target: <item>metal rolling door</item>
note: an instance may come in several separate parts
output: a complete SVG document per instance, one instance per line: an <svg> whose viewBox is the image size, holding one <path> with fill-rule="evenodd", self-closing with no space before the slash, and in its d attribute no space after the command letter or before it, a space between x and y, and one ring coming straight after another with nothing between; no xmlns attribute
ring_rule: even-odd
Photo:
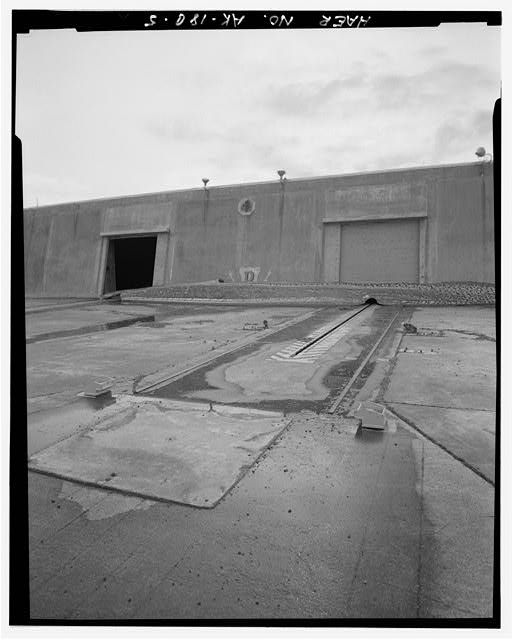
<svg viewBox="0 0 513 640"><path fill-rule="evenodd" d="M340 282L419 282L419 226L417 220L393 220L391 221L356 223L346 223L342 225L340 267Z"/></svg>

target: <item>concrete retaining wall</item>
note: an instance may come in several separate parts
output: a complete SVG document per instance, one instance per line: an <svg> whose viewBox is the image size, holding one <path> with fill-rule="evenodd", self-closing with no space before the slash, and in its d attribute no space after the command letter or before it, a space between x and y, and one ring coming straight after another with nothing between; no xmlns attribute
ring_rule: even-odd
<svg viewBox="0 0 513 640"><path fill-rule="evenodd" d="M160 193L27 209L24 213L26 294L34 296L96 296L103 292L109 239L133 235L157 235L157 244L153 285L222 279L237 282L248 278L254 281L317 282L336 279L336 268L329 262L339 260L338 247L326 249L324 237L328 226L358 221L413 219L419 220L419 278L421 282L459 281L494 282L493 174L491 164L467 164L299 180L220 187Z"/></svg>

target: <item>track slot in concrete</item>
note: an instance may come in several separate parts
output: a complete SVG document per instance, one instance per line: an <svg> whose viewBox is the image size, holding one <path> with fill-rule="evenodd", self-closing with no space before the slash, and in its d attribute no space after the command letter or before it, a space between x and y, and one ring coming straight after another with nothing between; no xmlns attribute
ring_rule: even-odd
<svg viewBox="0 0 513 640"><path fill-rule="evenodd" d="M309 349L316 344L326 338L336 330L367 309L371 303L369 303L360 308L359 310L345 318L334 326L308 342L303 346L296 350L292 355L292 357L295 357Z"/></svg>
<svg viewBox="0 0 513 640"><path fill-rule="evenodd" d="M369 361L396 320L399 315L398 311L393 318L380 335L374 344L374 345L358 368L350 380L332 404L328 410L329 415L335 413L340 404L358 378Z"/></svg>
<svg viewBox="0 0 513 640"><path fill-rule="evenodd" d="M151 393L176 381L214 362L219 359L231 354L235 354L253 344L264 344L270 336L277 334L303 322L309 319L324 309L319 309L302 315L273 329L269 328L266 329L256 337L252 334L246 339L242 340L235 345L212 356L204 359L197 363L179 371L168 374L164 372L160 372L155 375L146 376L144 379L139 381L134 387L133 392L137 394L144 394Z"/></svg>

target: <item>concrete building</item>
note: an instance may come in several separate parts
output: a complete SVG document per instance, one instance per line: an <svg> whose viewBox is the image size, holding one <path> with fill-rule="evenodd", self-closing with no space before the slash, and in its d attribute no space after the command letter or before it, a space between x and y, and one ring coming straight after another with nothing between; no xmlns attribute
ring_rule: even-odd
<svg viewBox="0 0 513 640"><path fill-rule="evenodd" d="M489 163L476 163L403 169L389 171L193 189L96 200L26 209L24 213L26 295L33 296L98 296L118 289L213 280L256 282L427 282L461 281L494 282L494 239L493 166Z"/></svg>

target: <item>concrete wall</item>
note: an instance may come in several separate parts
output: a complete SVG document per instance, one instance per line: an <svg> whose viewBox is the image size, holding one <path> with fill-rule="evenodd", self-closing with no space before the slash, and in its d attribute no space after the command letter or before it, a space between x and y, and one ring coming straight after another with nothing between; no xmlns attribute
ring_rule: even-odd
<svg viewBox="0 0 513 640"><path fill-rule="evenodd" d="M419 219L419 280L428 282L463 280L494 282L493 178L491 165L467 164L287 181L285 185L275 182L179 191L26 209L24 215L25 247L25 278L27 295L58 296L94 296L102 293L109 239L128 235L157 235L154 284L194 282L218 279L241 281L252 268L255 281L319 282L337 280L335 262L340 258L340 225L353 221ZM255 210L248 216L238 212L239 203L246 197L254 202Z"/></svg>
<svg viewBox="0 0 513 640"><path fill-rule="evenodd" d="M72 206L68 208L42 208L25 211L24 222L25 244L25 280L26 294L51 296L70 295L96 295L96 277L101 245L100 233L102 212L99 207L88 207L86 212Z"/></svg>
<svg viewBox="0 0 513 640"><path fill-rule="evenodd" d="M463 177L459 180L443 179L431 184L433 206L429 218L430 227L428 264L429 268L429 280L434 282L445 280L491 282L495 282L494 263L493 176Z"/></svg>

